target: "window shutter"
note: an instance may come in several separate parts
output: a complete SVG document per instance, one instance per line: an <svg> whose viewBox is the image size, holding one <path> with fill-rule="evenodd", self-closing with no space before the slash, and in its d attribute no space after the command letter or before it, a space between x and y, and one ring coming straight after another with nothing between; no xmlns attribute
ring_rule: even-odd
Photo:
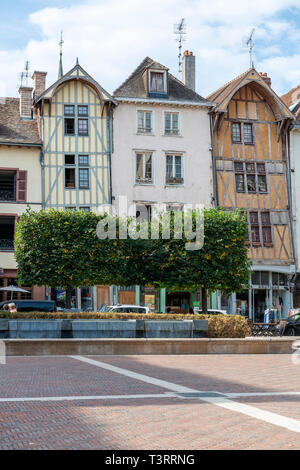
<svg viewBox="0 0 300 470"><path fill-rule="evenodd" d="M17 185L16 189L17 197L17 201L25 202L26 201L27 185L27 171L18 171L17 178Z"/></svg>

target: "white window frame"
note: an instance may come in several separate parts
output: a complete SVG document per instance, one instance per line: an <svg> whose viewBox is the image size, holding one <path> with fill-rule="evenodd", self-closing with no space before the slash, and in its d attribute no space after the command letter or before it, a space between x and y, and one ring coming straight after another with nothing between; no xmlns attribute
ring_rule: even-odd
<svg viewBox="0 0 300 470"><path fill-rule="evenodd" d="M134 167L134 184L137 185L146 185L144 186L154 185L154 151L150 150L144 150L136 149L133 151L134 159L133 157ZM151 177L152 175L151 181L147 182L144 178L144 180L137 180L136 164L137 162L137 154L142 154L144 155L143 160L143 175L145 175L145 156L146 154L150 154L152 155L151 160Z"/></svg>
<svg viewBox="0 0 300 470"><path fill-rule="evenodd" d="M165 186L184 186L185 182L185 168L184 164L185 160L184 157L184 153L180 152L165 151ZM172 170L173 175L175 174L175 158L173 158L177 156L181 157L181 173L182 183L176 182L173 183L167 182L167 159L168 155L173 157ZM171 177L175 178L175 176Z"/></svg>
<svg viewBox="0 0 300 470"><path fill-rule="evenodd" d="M181 116L179 111L164 111L163 116L163 123L162 121L163 129L163 135L165 136L172 137L176 136L175 137L181 136ZM174 115L174 114L178 115L178 133L174 133L170 132L171 133L166 133L165 121L166 119L166 114L169 114Z"/></svg>
<svg viewBox="0 0 300 470"><path fill-rule="evenodd" d="M154 135L154 113L152 109L137 109L136 116L136 131L138 135L146 135L144 136ZM143 131L139 130L139 113L142 113L150 113L151 115L151 128L150 132Z"/></svg>

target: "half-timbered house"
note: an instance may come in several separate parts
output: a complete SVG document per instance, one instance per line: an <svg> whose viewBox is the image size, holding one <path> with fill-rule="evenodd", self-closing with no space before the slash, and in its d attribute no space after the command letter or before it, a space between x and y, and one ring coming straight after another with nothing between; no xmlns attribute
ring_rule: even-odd
<svg viewBox="0 0 300 470"><path fill-rule="evenodd" d="M282 316L286 316L292 304L292 298L289 288L289 282L295 271L293 233L291 229L291 200L289 178L290 173L287 135L289 125L294 116L271 88L271 79L265 74L260 74L252 68L206 97L215 104L211 112L212 147L214 170L214 196L216 206L221 206L227 209L241 208L247 218L249 229L248 237L249 255L252 260L252 275L250 281L250 288L241 293L233 294L229 299L220 294L218 301L220 307L225 307L232 313L244 313L257 320L262 320L266 308L272 307Z"/></svg>
<svg viewBox="0 0 300 470"><path fill-rule="evenodd" d="M80 65L77 60L76 66L62 76L62 65L60 64L59 79L45 90L45 80L46 74L42 72L34 72L34 107L39 119L41 133L43 144L43 151L41 160L43 208L96 211L100 204L111 204L111 162L112 140L112 110L116 102ZM74 304L79 308L96 308L96 291L92 288L84 288L74 293Z"/></svg>

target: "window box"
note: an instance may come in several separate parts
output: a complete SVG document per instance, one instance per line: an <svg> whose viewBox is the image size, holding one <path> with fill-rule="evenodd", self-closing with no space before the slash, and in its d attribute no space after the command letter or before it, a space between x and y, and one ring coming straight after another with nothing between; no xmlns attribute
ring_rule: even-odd
<svg viewBox="0 0 300 470"><path fill-rule="evenodd" d="M183 179L182 177L178 178L174 177L167 177L166 179L166 183L169 184L183 184Z"/></svg>

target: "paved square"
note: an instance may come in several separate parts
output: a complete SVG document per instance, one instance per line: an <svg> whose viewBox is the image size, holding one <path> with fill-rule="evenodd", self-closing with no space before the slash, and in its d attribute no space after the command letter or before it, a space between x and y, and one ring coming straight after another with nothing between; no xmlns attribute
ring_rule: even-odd
<svg viewBox="0 0 300 470"><path fill-rule="evenodd" d="M186 355L182 356L79 356L9 357L6 365L0 365L0 449L112 449L116 450L147 449L155 450L218 449L300 449L300 365L293 365L290 355Z"/></svg>

